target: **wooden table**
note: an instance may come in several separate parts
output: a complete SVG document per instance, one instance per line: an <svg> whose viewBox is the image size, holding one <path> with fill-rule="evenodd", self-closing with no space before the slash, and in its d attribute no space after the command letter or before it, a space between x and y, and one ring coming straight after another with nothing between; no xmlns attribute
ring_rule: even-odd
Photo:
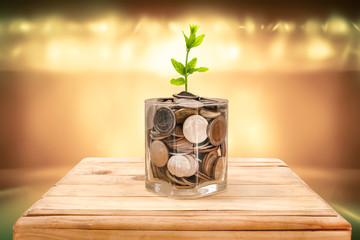
<svg viewBox="0 0 360 240"><path fill-rule="evenodd" d="M229 159L228 190L223 193L195 200L177 200L160 196L146 190L144 186L144 158L85 158L20 217L14 226L14 239L161 239L273 239L351 239L351 226L324 201L315 193L283 162L277 159L243 158Z"/></svg>

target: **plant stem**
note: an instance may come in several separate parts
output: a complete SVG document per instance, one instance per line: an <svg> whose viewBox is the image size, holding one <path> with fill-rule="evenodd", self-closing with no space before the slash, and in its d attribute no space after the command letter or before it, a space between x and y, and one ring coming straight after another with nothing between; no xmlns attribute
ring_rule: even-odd
<svg viewBox="0 0 360 240"><path fill-rule="evenodd" d="M187 79L188 75L187 70L188 64L187 66L188 60L188 56L190 49L187 49L186 57L185 66L185 90L187 93Z"/></svg>

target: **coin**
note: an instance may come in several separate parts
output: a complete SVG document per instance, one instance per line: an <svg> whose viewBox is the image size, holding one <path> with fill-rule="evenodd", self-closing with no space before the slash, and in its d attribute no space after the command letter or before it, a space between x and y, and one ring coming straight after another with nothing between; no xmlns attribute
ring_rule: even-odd
<svg viewBox="0 0 360 240"><path fill-rule="evenodd" d="M169 157L169 152L167 147L162 141L156 140L152 142L150 146L150 156L151 160L156 166L161 167L165 166L167 164Z"/></svg>
<svg viewBox="0 0 360 240"><path fill-rule="evenodd" d="M169 102L173 102L174 99L172 98L158 98L157 101L160 102L164 102L168 103Z"/></svg>
<svg viewBox="0 0 360 240"><path fill-rule="evenodd" d="M173 112L170 108L166 107L162 107L158 109L157 109L155 113L153 121L154 121L154 127L159 133L163 133L164 134L172 132L176 124L175 117L174 113Z"/></svg>
<svg viewBox="0 0 360 240"><path fill-rule="evenodd" d="M208 123L205 118L199 115L192 115L186 119L183 125L183 133L185 137L189 142L198 144L199 143L203 142L208 137L207 134Z"/></svg>
<svg viewBox="0 0 360 240"><path fill-rule="evenodd" d="M218 149L218 146L211 145L207 145L209 146L202 148L204 149L199 149L198 152L201 153L207 153L215 151Z"/></svg>
<svg viewBox="0 0 360 240"><path fill-rule="evenodd" d="M212 151L205 156L202 167L202 172L207 175L207 176L212 177L213 166L218 157L217 151Z"/></svg>
<svg viewBox="0 0 360 240"><path fill-rule="evenodd" d="M201 115L205 118L215 118L221 115L221 112L216 110L204 108L201 108L200 111L200 115Z"/></svg>
<svg viewBox="0 0 360 240"><path fill-rule="evenodd" d="M196 184L187 180L188 179L182 178L180 179L185 183L190 186L195 186Z"/></svg>
<svg viewBox="0 0 360 240"><path fill-rule="evenodd" d="M213 168L213 173L212 175L216 181L217 180L219 179L223 176L225 169L225 158L223 157L219 157L216 162Z"/></svg>
<svg viewBox="0 0 360 240"><path fill-rule="evenodd" d="M198 171L195 175L205 181L208 181L213 180L211 178L203 173Z"/></svg>
<svg viewBox="0 0 360 240"><path fill-rule="evenodd" d="M180 155L173 155L169 160L167 166L168 169L171 174L176 176L179 177L184 177L188 172L191 167L190 162L186 156Z"/></svg>
<svg viewBox="0 0 360 240"><path fill-rule="evenodd" d="M150 163L152 172L153 178L159 178L158 175L159 175L157 170L158 170L156 166L154 165L156 164Z"/></svg>
<svg viewBox="0 0 360 240"><path fill-rule="evenodd" d="M172 133L171 134L172 136L179 137L184 137L182 129L182 127L178 125L176 125L176 126Z"/></svg>
<svg viewBox="0 0 360 240"><path fill-rule="evenodd" d="M172 149L172 152L191 152L193 149L193 144L188 141L183 137L171 137L173 138L168 138L164 139L164 141L167 145L168 147Z"/></svg>
<svg viewBox="0 0 360 240"><path fill-rule="evenodd" d="M224 141L220 146L221 152L221 156L226 156L227 155L227 151L226 142Z"/></svg>
<svg viewBox="0 0 360 240"><path fill-rule="evenodd" d="M154 125L153 119L154 117L155 111L155 107L154 105L150 105L147 110L146 113L146 128L148 129L152 129Z"/></svg>
<svg viewBox="0 0 360 240"><path fill-rule="evenodd" d="M176 183L184 186L188 185L186 183L179 180L168 171L170 170L166 170L166 175L169 179L171 181L174 183Z"/></svg>
<svg viewBox="0 0 360 240"><path fill-rule="evenodd" d="M176 176L177 177L189 177L193 175L197 172L199 166L198 163L194 157L189 155L173 155L169 160L167 166L168 169L171 174Z"/></svg>
<svg viewBox="0 0 360 240"><path fill-rule="evenodd" d="M184 122L189 116L198 114L198 111L196 109L188 108L182 108L176 111L175 110L176 123L180 124L184 123Z"/></svg>
<svg viewBox="0 0 360 240"><path fill-rule="evenodd" d="M160 168L156 168L158 169L159 179L161 179L165 181L169 182L169 178L167 177L166 172L167 171L166 167L162 167Z"/></svg>
<svg viewBox="0 0 360 240"><path fill-rule="evenodd" d="M189 161L191 166L190 167L189 171L188 172L185 176L185 177L189 177L193 175L197 172L199 168L199 164L197 160L196 160L194 156L190 155L186 155L186 157L187 157Z"/></svg>
<svg viewBox="0 0 360 240"><path fill-rule="evenodd" d="M199 99L199 96L198 96L186 91L183 91L177 94L173 94L173 96L177 98L192 99Z"/></svg>
<svg viewBox="0 0 360 240"><path fill-rule="evenodd" d="M164 139L165 138L170 136L170 134L163 134L153 130L150 130L149 136L150 134L151 139L156 140Z"/></svg>
<svg viewBox="0 0 360 240"><path fill-rule="evenodd" d="M207 130L207 134L211 143L216 146L218 146L223 142L224 142L226 136L227 124L225 118L222 116L220 116L216 118L208 125Z"/></svg>
<svg viewBox="0 0 360 240"><path fill-rule="evenodd" d="M178 105L182 107L193 108L200 108L204 106L205 105L201 102L193 99L177 99L176 98L175 103L180 104Z"/></svg>

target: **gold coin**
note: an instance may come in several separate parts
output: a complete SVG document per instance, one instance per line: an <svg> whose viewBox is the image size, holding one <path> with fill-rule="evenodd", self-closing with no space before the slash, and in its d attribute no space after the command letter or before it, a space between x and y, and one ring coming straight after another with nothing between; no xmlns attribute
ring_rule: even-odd
<svg viewBox="0 0 360 240"><path fill-rule="evenodd" d="M211 143L216 146L218 146L222 143L224 142L227 132L227 124L225 118L222 116L220 116L216 118L208 125L207 130L207 134Z"/></svg>
<svg viewBox="0 0 360 240"><path fill-rule="evenodd" d="M167 147L162 141L156 140L152 142L150 146L150 156L151 160L156 166L161 167L165 166L167 164L169 157L169 152Z"/></svg>
<svg viewBox="0 0 360 240"><path fill-rule="evenodd" d="M152 129L154 127L154 123L153 121L155 113L155 107L154 105L150 105L147 110L146 113L146 128L148 129Z"/></svg>
<svg viewBox="0 0 360 240"><path fill-rule="evenodd" d="M221 156L223 156L223 157L227 155L227 151L226 142L224 141L220 146L221 152Z"/></svg>
<svg viewBox="0 0 360 240"><path fill-rule="evenodd" d="M216 110L204 108L201 108L200 111L200 115L201 115L205 118L215 118L221 115L221 112Z"/></svg>
<svg viewBox="0 0 360 240"><path fill-rule="evenodd" d="M171 174L167 169L166 171L166 175L170 181L173 181L171 182L179 184L181 185L185 185L183 186L187 185L187 184L179 180L175 177L172 175Z"/></svg>
<svg viewBox="0 0 360 240"><path fill-rule="evenodd" d="M198 114L198 111L196 109L188 108L182 108L180 109L175 112L176 122L179 124L185 123L184 122L189 116Z"/></svg>
<svg viewBox="0 0 360 240"><path fill-rule="evenodd" d="M225 158L223 157L219 157L216 162L213 169L213 176L215 180L217 180L221 178L224 174L225 170Z"/></svg>
<svg viewBox="0 0 360 240"><path fill-rule="evenodd" d="M218 157L217 151L212 151L205 156L202 167L202 172L207 175L207 176L212 177L213 166Z"/></svg>
<svg viewBox="0 0 360 240"><path fill-rule="evenodd" d="M176 126L172 133L171 134L172 136L179 137L184 137L182 129L179 125L176 125ZM176 113L175 114L176 116Z"/></svg>

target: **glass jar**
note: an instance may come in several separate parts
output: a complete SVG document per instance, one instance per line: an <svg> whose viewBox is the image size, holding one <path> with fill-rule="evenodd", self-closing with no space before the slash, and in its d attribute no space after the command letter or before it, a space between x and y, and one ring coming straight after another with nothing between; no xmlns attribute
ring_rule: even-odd
<svg viewBox="0 0 360 240"><path fill-rule="evenodd" d="M198 198L225 190L227 185L227 175L228 143L227 139L228 103L227 99L203 98L185 92L185 94L175 94L173 98L157 98L145 100L145 123L146 135L145 154L146 188L157 193L176 198Z"/></svg>

